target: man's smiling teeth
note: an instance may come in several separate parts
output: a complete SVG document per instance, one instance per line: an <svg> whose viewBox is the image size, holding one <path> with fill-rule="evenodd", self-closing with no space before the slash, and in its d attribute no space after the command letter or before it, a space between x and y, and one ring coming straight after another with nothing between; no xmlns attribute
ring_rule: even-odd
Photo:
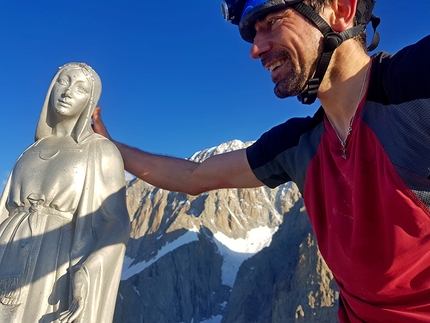
<svg viewBox="0 0 430 323"><path fill-rule="evenodd" d="M271 65L266 68L271 72L275 69L283 64L286 60L280 60L282 61L278 61Z"/></svg>

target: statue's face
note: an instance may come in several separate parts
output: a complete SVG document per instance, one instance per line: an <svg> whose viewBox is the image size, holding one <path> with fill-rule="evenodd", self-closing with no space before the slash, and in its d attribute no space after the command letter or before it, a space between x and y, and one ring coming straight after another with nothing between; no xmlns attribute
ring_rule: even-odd
<svg viewBox="0 0 430 323"><path fill-rule="evenodd" d="M72 69L66 69L60 73L53 87L50 98L50 104L54 111L61 115L71 117L80 115L89 101L91 90L91 86L86 77L80 68Z"/></svg>

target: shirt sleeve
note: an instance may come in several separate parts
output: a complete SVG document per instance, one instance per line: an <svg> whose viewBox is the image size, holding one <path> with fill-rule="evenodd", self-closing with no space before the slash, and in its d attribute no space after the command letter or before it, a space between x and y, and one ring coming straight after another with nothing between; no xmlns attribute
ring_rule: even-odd
<svg viewBox="0 0 430 323"><path fill-rule="evenodd" d="M297 148L302 138L303 134L307 133L321 123L324 114L321 107L313 117L297 118L289 119L284 123L274 127L264 134L252 145L247 148L247 157L251 168L258 179L270 188L274 188L295 178L294 169L297 169L297 161L301 159L299 155L303 150L301 149L299 154Z"/></svg>

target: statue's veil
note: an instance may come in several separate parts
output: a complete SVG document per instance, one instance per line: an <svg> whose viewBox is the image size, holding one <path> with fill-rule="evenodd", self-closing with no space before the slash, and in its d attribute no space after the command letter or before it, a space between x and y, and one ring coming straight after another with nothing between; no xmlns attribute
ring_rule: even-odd
<svg viewBox="0 0 430 323"><path fill-rule="evenodd" d="M50 107L50 98L53 87L60 73L65 70L72 69L80 69L86 76L91 86L90 98L87 105L80 116L72 132L73 139L78 143L85 139L94 132L91 126L91 116L100 98L102 86L100 78L96 72L91 67L84 63L71 62L60 67L54 76L47 92L38 123L35 136L36 141L48 136L52 134L52 111Z"/></svg>

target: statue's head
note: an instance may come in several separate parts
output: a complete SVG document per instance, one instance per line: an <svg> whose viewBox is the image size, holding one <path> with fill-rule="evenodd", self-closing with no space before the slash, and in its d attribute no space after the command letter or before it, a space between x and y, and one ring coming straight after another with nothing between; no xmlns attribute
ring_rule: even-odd
<svg viewBox="0 0 430 323"><path fill-rule="evenodd" d="M76 123L72 135L77 143L88 137L93 131L91 127L91 116L99 100L101 92L101 80L97 73L89 66L84 63L69 63L59 68L52 81L47 93L38 125L35 138L37 140L50 135L55 124L55 122L62 118L69 118L76 119Z"/></svg>

